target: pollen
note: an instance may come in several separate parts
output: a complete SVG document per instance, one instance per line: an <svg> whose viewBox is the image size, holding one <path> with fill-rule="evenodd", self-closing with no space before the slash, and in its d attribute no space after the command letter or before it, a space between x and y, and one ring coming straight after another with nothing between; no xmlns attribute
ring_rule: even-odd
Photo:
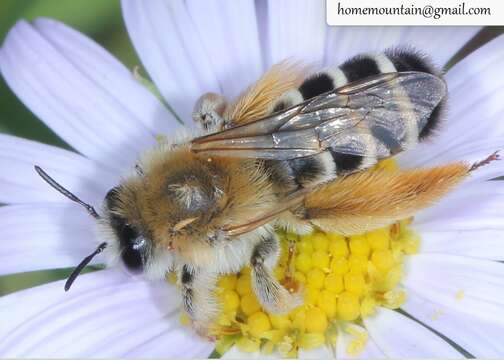
<svg viewBox="0 0 504 360"><path fill-rule="evenodd" d="M403 305L407 297L406 290L399 285L403 276L403 262L408 258L404 255L416 253L420 245L420 237L409 227L412 219L405 219L391 225L362 234L350 236L316 230L310 234L300 235L281 229L276 230L282 247L277 266L271 271L284 287L291 292L301 291L303 303L288 314L270 314L260 305L252 286L251 268L246 267L237 274L223 276L218 279L216 293L221 305L221 312L217 319L212 336L216 338L216 351L223 355L232 345L245 352L255 352L263 355L276 354L289 358L297 357L299 349L309 350L328 345L334 352L339 336L345 335L349 340L344 351L350 356L357 356L366 346L368 335L363 325L363 319L374 315L379 307L395 309ZM376 167L392 171L396 166L394 162L382 161ZM459 299L464 296L463 290L454 295Z"/></svg>
<svg viewBox="0 0 504 360"><path fill-rule="evenodd" d="M264 355L276 353L286 357L295 357L300 349L308 350L323 346L335 347L337 337L343 333L350 336L346 351L349 356L358 355L366 345L368 334L362 326L362 319L374 315L378 307L399 308L406 300L406 291L398 286L403 275L404 255L417 252L421 238L408 227L412 220L407 219L390 226L355 236L345 236L316 230L311 234L298 236L280 229L277 233L280 238L282 251L277 267L272 272L288 290L294 288L301 289L303 296L303 304L288 314L269 314L261 306L252 290L250 268L243 269L239 274L223 276L219 279L217 292L222 303L223 313L216 332L217 342L216 350L222 353L234 344L241 350L247 352L258 352ZM295 244L294 254L289 257L288 248L290 242Z"/></svg>

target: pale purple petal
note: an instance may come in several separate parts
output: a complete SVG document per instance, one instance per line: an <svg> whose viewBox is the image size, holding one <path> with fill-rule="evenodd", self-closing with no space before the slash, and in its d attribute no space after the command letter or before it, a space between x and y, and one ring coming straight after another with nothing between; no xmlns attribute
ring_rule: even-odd
<svg viewBox="0 0 504 360"><path fill-rule="evenodd" d="M268 67L276 63L287 59L304 61L310 63L322 63L324 57L327 27L325 19L325 1L321 0L277 0L258 3L259 31L265 57L265 62Z"/></svg>
<svg viewBox="0 0 504 360"><path fill-rule="evenodd" d="M433 206L417 214L413 224L414 230L422 236L420 253L442 253L487 259L504 260L504 224L502 220L504 196L504 183L497 181L489 181L482 183L473 182L463 184L457 189L446 196Z"/></svg>
<svg viewBox="0 0 504 360"><path fill-rule="evenodd" d="M94 160L114 168L123 170L137 158L139 152L155 143L152 128L153 121L170 121L171 117L160 105L154 109L151 97L141 85L135 81L129 72L102 49L85 37L65 28L62 24L46 20L31 25L22 19L10 30L0 51L0 70L8 85L25 104L32 111L64 140L81 153ZM146 116L159 116L154 120L143 120L139 118L145 105Z"/></svg>
<svg viewBox="0 0 504 360"><path fill-rule="evenodd" d="M298 351L298 358L301 359L329 359L334 358L334 356L332 352L328 347L324 346L321 346L314 349L309 350L305 350L301 348Z"/></svg>
<svg viewBox="0 0 504 360"><path fill-rule="evenodd" d="M445 231L441 230L417 230L421 236L420 253L426 253L451 254L493 260L504 260L504 224L498 224L499 229L489 229L484 225L480 225L475 221L475 229L467 230L458 230L454 229Z"/></svg>
<svg viewBox="0 0 504 360"><path fill-rule="evenodd" d="M186 124L191 124L191 114L194 104L199 96L208 91L221 92L218 80L210 60L210 55L206 51L184 2L178 0L172 1L155 0L149 1L122 0L122 10L127 30L135 48L142 62L162 94L173 108Z"/></svg>
<svg viewBox="0 0 504 360"><path fill-rule="evenodd" d="M278 359L279 355L274 353L269 355L264 355L259 352L252 352L254 353L247 352L243 352L240 350L235 346L234 346L226 352L221 358L224 359Z"/></svg>
<svg viewBox="0 0 504 360"><path fill-rule="evenodd" d="M420 234L424 231L471 230L483 229L492 230L502 230L504 225L502 220L504 197L504 183L499 181L487 181L489 182L478 183L474 182L461 184L458 188L444 197L436 204L416 214L414 224L417 230Z"/></svg>
<svg viewBox="0 0 504 360"><path fill-rule="evenodd" d="M449 110L447 118L441 125L436 135L428 142L399 157L400 164L407 167L427 166L462 160L473 162L482 160L497 150L504 150L504 123L502 119L504 112L504 84L501 77L495 75L500 73L504 57L504 36L500 36L472 53L450 70L446 75L449 91ZM478 181L504 175L504 162L497 161L479 169L470 176L473 181Z"/></svg>
<svg viewBox="0 0 504 360"><path fill-rule="evenodd" d="M420 254L411 256L405 261L406 267L405 275L402 281L407 288L424 298L453 310L490 322L497 321L504 326L504 299L503 295L504 283L504 263L459 256L440 254Z"/></svg>
<svg viewBox="0 0 504 360"><path fill-rule="evenodd" d="M108 189L118 182L119 176L109 168L92 161L76 153L52 146L0 133L0 186L2 190L0 194L0 203L22 203L55 202L69 203L70 201L42 180L34 170L34 165L38 165L46 171L53 178L85 201L98 205L103 199Z"/></svg>
<svg viewBox="0 0 504 360"><path fill-rule="evenodd" d="M379 52L391 47L402 47L411 46L429 55L438 66L444 66L453 55L459 50L479 31L481 27L436 27L432 26L420 27L397 27L393 26L383 27L336 27L329 27L327 38L327 46L325 62L329 65L337 65L357 54Z"/></svg>
<svg viewBox="0 0 504 360"><path fill-rule="evenodd" d="M175 288L162 282L154 284L133 279L113 269L84 275L78 278L72 289L67 294L63 290L63 280L53 283L11 294L0 299L0 356L4 358L26 357L35 358L106 358L145 357L144 349L150 348L149 357L178 358L206 358L212 350L213 344L202 340L189 330L179 324L179 295Z"/></svg>
<svg viewBox="0 0 504 360"><path fill-rule="evenodd" d="M504 332L504 324L496 322L485 322L468 315L459 313L447 307L423 299L411 291L408 294L408 301L401 307L407 312L416 318L449 338L477 358L500 358L504 352L504 343L501 336Z"/></svg>
<svg viewBox="0 0 504 360"><path fill-rule="evenodd" d="M107 90L111 95L115 95L115 101L129 113L132 121L141 121L153 135L164 134L169 135L179 128L179 124L172 115L154 95L143 86L139 85L137 80L132 76L132 69L128 69L120 63L117 59L96 43L75 30L59 22L49 19L36 19L33 26L45 37L62 53L84 72L88 74L93 74L97 85Z"/></svg>
<svg viewBox="0 0 504 360"><path fill-rule="evenodd" d="M77 265L83 258L93 251L95 246L94 221L82 208L72 204L30 204L28 205L11 205L0 207L0 227L2 231L2 245L0 249L0 275L46 269L70 267ZM100 257L96 257L92 263L100 262Z"/></svg>
<svg viewBox="0 0 504 360"><path fill-rule="evenodd" d="M186 2L189 13L203 45L202 51L209 55L210 61L221 86L224 95L231 99L243 91L261 76L263 69L254 1L250 0L230 1L206 1L192 0Z"/></svg>
<svg viewBox="0 0 504 360"><path fill-rule="evenodd" d="M379 348L387 357L396 358L463 358L463 356L444 340L432 332L403 315L390 309L380 308L374 316L364 318L364 324L373 340Z"/></svg>

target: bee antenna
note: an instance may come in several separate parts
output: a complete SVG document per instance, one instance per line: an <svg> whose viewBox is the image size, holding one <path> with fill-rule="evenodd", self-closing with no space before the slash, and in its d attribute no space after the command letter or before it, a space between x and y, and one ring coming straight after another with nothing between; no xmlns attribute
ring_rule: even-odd
<svg viewBox="0 0 504 360"><path fill-rule="evenodd" d="M81 200L76 196L58 183L46 173L43 169L36 165L34 167L39 176L52 187L60 193L68 198L73 201L83 206L87 211L90 215L96 219L100 219L99 215L94 208L94 207L86 203Z"/></svg>
<svg viewBox="0 0 504 360"><path fill-rule="evenodd" d="M97 254L101 253L107 246L107 242L102 242L97 248L94 252L83 259L70 275L65 283L64 287L65 291L68 291L73 283L77 277L81 272Z"/></svg>

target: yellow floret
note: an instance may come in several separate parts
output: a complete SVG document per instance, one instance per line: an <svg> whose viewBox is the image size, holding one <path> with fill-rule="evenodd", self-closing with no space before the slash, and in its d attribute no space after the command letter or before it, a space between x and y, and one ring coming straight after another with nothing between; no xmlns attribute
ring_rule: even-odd
<svg viewBox="0 0 504 360"><path fill-rule="evenodd" d="M394 171L398 170L398 166L396 162L393 158L388 158L390 159L381 160L378 164L377 163L373 169L376 170Z"/></svg>
<svg viewBox="0 0 504 360"><path fill-rule="evenodd" d="M263 332L270 330L271 324L268 316L263 312L260 311L255 313L248 317L247 323L249 327L250 334L255 337L260 338Z"/></svg>
<svg viewBox="0 0 504 360"><path fill-rule="evenodd" d="M306 283L307 280L305 275L301 272L300 271L296 271L293 276L295 281L302 284Z"/></svg>
<svg viewBox="0 0 504 360"><path fill-rule="evenodd" d="M238 295L235 291L231 290L224 290L222 294L221 293L221 298L224 312L229 312L234 311L239 308L240 303L240 299Z"/></svg>
<svg viewBox="0 0 504 360"><path fill-rule="evenodd" d="M171 271L167 273L166 278L167 281L172 284L176 284L177 280L177 276L176 272L172 271Z"/></svg>
<svg viewBox="0 0 504 360"><path fill-rule="evenodd" d="M301 237L300 235L300 240L297 246L297 249L299 253L304 253L311 254L314 250L312 239L311 235L302 235Z"/></svg>
<svg viewBox="0 0 504 360"><path fill-rule="evenodd" d="M260 341L257 339L252 339L245 337L241 337L241 338L237 340L236 345L238 349L244 352L257 352L260 348Z"/></svg>
<svg viewBox="0 0 504 360"><path fill-rule="evenodd" d="M295 329L301 332L304 332L306 328L306 310L302 307L301 307L296 310L293 311L290 315L292 319L292 325L293 329Z"/></svg>
<svg viewBox="0 0 504 360"><path fill-rule="evenodd" d="M302 335L301 336L299 340L299 346L304 349L307 350L313 349L318 347L324 345L325 341L325 339L324 334L320 333L306 333Z"/></svg>
<svg viewBox="0 0 504 360"><path fill-rule="evenodd" d="M359 295L363 294L365 289L365 280L363 275L359 273L355 273L351 272L344 275L344 283L345 289L349 292Z"/></svg>
<svg viewBox="0 0 504 360"><path fill-rule="evenodd" d="M359 301L358 296L352 293L348 292L344 292L338 297L337 308L337 312L339 317L343 320L348 321L352 321L358 318L360 314L360 305Z"/></svg>
<svg viewBox="0 0 504 360"><path fill-rule="evenodd" d="M319 307L313 307L306 310L306 331L314 333L323 333L327 328L328 324L327 320L326 315Z"/></svg>
<svg viewBox="0 0 504 360"><path fill-rule="evenodd" d="M260 352L264 355L277 353L285 357L297 357L299 349L312 349L329 344L336 344L336 337L343 331L351 335L346 351L350 355L358 355L366 345L367 332L360 326L362 319L373 315L379 305L393 309L400 307L406 299L406 292L398 287L403 273L403 262L407 260L406 254L417 252L420 238L407 227L406 220L395 224L360 235L348 237L339 234L323 233L317 230L310 234L301 236L281 230L279 236L281 249L278 263L272 272L282 285L292 292L299 291L304 295L303 304L287 314L269 314L263 310L254 293L251 284L251 270L247 266L237 275L228 275L219 278L216 293L224 309L217 317L215 325L220 337L216 347L224 352L235 343L241 351ZM289 249L295 247L294 252L289 254Z"/></svg>
<svg viewBox="0 0 504 360"><path fill-rule="evenodd" d="M219 278L218 282L218 286L221 288L228 290L234 290L236 286L237 280L237 279L236 275L232 274L234 275L226 275Z"/></svg>
<svg viewBox="0 0 504 360"><path fill-rule="evenodd" d="M336 294L337 294L343 291L344 289L343 281L343 277L341 275L334 273L333 273L326 276L324 284L326 289Z"/></svg>
<svg viewBox="0 0 504 360"><path fill-rule="evenodd" d="M309 271L312 267L312 259L310 254L306 253L300 253L296 258L295 265L297 270L298 270L305 273Z"/></svg>
<svg viewBox="0 0 504 360"><path fill-rule="evenodd" d="M329 256L327 252L317 251L315 251L312 255L312 267L324 270L329 268L329 263L330 261Z"/></svg>
<svg viewBox="0 0 504 360"><path fill-rule="evenodd" d="M181 325L188 325L192 322L186 312L181 312L179 320Z"/></svg>
<svg viewBox="0 0 504 360"><path fill-rule="evenodd" d="M366 317L371 315L374 314L376 306L376 302L373 298L369 296L364 298L361 302L360 310L361 314L362 317Z"/></svg>
<svg viewBox="0 0 504 360"><path fill-rule="evenodd" d="M332 260L331 265L331 269L335 274L342 275L346 274L349 270L350 269L350 265L348 259L344 257L340 257L342 258L336 258Z"/></svg>
<svg viewBox="0 0 504 360"><path fill-rule="evenodd" d="M358 273L363 273L367 271L368 267L368 261L367 256L363 255L356 254L352 254L349 258L349 265L350 271Z"/></svg>
<svg viewBox="0 0 504 360"><path fill-rule="evenodd" d="M324 272L318 268L314 268L309 271L307 275L307 283L312 287L317 288L315 289L320 289L324 286L325 276Z"/></svg>
<svg viewBox="0 0 504 360"><path fill-rule="evenodd" d="M285 268L281 266L279 266L274 269L274 274L277 280L280 281L285 277Z"/></svg>
<svg viewBox="0 0 504 360"><path fill-rule="evenodd" d="M352 254L359 255L368 256L370 252L370 246L366 237L367 236L361 235L355 235L350 238L350 242L349 244Z"/></svg>
<svg viewBox="0 0 504 360"><path fill-rule="evenodd" d="M394 259L390 250L379 250L372 253L371 260L376 267L379 271L383 272L387 271L393 267L394 263Z"/></svg>
<svg viewBox="0 0 504 360"><path fill-rule="evenodd" d="M385 301L382 305L391 309L396 309L403 305L405 303L406 299L406 295L405 291L401 290L394 289L384 294Z"/></svg>
<svg viewBox="0 0 504 360"><path fill-rule="evenodd" d="M384 250L389 248L390 238L390 231L388 227L387 228L383 228L372 231L366 234L366 237L370 246L372 250Z"/></svg>
<svg viewBox="0 0 504 360"><path fill-rule="evenodd" d="M241 275L238 279L236 285L236 291L242 296L248 294L252 292L251 283L251 276L249 275Z"/></svg>
<svg viewBox="0 0 504 360"><path fill-rule="evenodd" d="M338 258L347 256L349 252L347 242L344 237L340 236L339 236L331 238L329 244L329 251L331 255L335 258Z"/></svg>
<svg viewBox="0 0 504 360"><path fill-rule="evenodd" d="M252 314L255 313L261 309L261 306L257 300L255 295L251 293L244 295L241 299L240 305L243 312L247 316Z"/></svg>
<svg viewBox="0 0 504 360"><path fill-rule="evenodd" d="M326 252L328 248L329 242L325 234L321 233L316 233L312 235L312 238L314 250L319 251Z"/></svg>
<svg viewBox="0 0 504 360"><path fill-rule="evenodd" d="M318 288L315 288L311 283L305 290L304 295L305 303L308 304L316 304L318 297L320 292Z"/></svg>
<svg viewBox="0 0 504 360"><path fill-rule="evenodd" d="M320 309L324 311L328 318L333 318L336 313L336 298L335 294L327 290L322 290L319 296L317 301L317 305Z"/></svg>
<svg viewBox="0 0 504 360"><path fill-rule="evenodd" d="M419 235L411 231L406 229L401 235L399 240L402 244L402 248L405 254L414 254L418 252L420 243L420 239Z"/></svg>
<svg viewBox="0 0 504 360"><path fill-rule="evenodd" d="M279 315L269 314L270 321L273 328L281 330L284 330L289 328L291 324L291 320L289 319L288 315Z"/></svg>

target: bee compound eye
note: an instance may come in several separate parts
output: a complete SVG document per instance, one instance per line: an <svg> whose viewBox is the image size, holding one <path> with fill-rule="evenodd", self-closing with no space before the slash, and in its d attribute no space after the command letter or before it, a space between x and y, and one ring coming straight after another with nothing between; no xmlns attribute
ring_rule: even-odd
<svg viewBox="0 0 504 360"><path fill-rule="evenodd" d="M128 222L128 220L116 214L111 214L110 219L110 224L119 242L120 254L122 261L128 270L134 273L142 272L151 248L149 240L142 235L137 229Z"/></svg>
<svg viewBox="0 0 504 360"><path fill-rule="evenodd" d="M127 242L121 241L121 245L122 249L121 256L124 263L128 270L137 273L143 271L144 266L144 262L147 251L147 240L141 236L135 237L129 237Z"/></svg>

